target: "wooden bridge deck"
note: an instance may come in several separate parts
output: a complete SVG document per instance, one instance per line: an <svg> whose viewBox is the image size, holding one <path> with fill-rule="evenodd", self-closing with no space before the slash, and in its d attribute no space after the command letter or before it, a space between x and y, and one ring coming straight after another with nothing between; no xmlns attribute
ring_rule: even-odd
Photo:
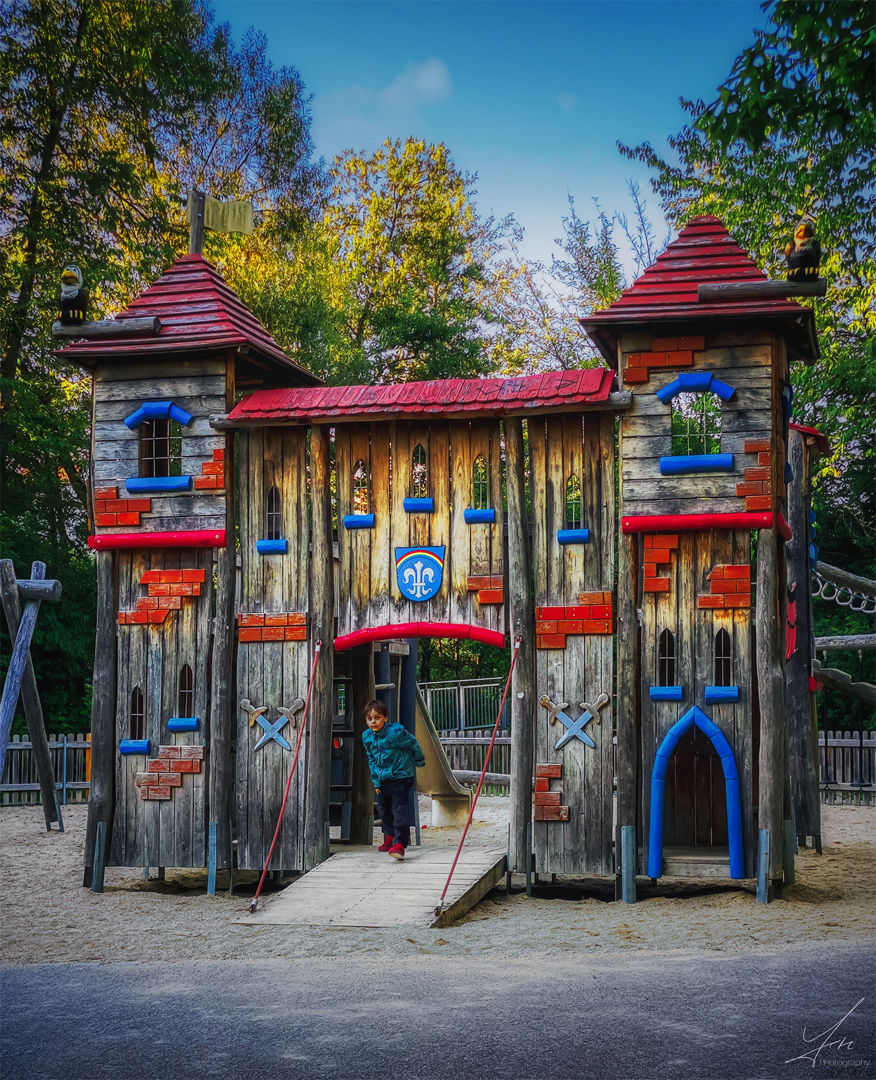
<svg viewBox="0 0 876 1080"><path fill-rule="evenodd" d="M411 847L404 862L398 862L373 848L355 849L336 854L278 894L261 902L256 913L243 916L235 921L244 925L293 924L386 927L400 925L439 927L449 925L471 908L501 880L505 871L505 849L478 847L463 850L455 871L442 913L437 919L434 914L456 851L455 847Z"/></svg>

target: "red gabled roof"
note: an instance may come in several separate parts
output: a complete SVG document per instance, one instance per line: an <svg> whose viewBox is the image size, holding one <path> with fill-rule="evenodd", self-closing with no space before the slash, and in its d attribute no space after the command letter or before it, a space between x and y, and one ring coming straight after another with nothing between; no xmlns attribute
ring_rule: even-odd
<svg viewBox="0 0 876 1080"><path fill-rule="evenodd" d="M815 439L821 455L826 457L830 452L830 446L828 438L817 429L809 426L805 426L798 423L792 422L789 425L790 428L799 432L804 435L810 436Z"/></svg>
<svg viewBox="0 0 876 1080"><path fill-rule="evenodd" d="M522 414L587 406L597 406L607 404L613 385L615 374L604 367L508 378L441 380L379 386L353 386L267 390L254 392L238 404L228 416L231 421L255 423L266 421L313 422L369 419L373 417L396 417L449 416L469 418L486 415Z"/></svg>
<svg viewBox="0 0 876 1080"><path fill-rule="evenodd" d="M767 281L766 275L737 243L717 217L702 216L691 220L652 265L608 308L596 311L579 320L609 360L616 363L616 357L610 354L615 330L622 326L654 322L775 317L793 321L801 316L812 321L812 312L795 301L784 298L756 298L704 303L697 299L697 286L702 283L736 283L748 281ZM810 344L815 345L814 332Z"/></svg>
<svg viewBox="0 0 876 1080"><path fill-rule="evenodd" d="M317 378L289 357L234 293L217 270L200 255L190 254L179 259L115 319L120 322L130 318L157 316L162 323L157 335L134 335L78 341L57 351L60 356L90 365L99 359L181 352L189 353L245 345L257 353L277 361L317 382Z"/></svg>

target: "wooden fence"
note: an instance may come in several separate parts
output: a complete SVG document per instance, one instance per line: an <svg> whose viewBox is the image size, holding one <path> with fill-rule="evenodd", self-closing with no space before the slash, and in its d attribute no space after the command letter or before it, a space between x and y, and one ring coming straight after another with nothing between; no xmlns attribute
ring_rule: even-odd
<svg viewBox="0 0 876 1080"><path fill-rule="evenodd" d="M481 772L491 738L475 730L468 734L458 732L451 734L439 733L440 741L447 755L452 770ZM510 774L511 739L507 729L500 728L492 752L488 772L492 774ZM491 795L507 795L510 791L509 785L485 784L481 793Z"/></svg>
<svg viewBox="0 0 876 1080"><path fill-rule="evenodd" d="M876 805L876 731L838 732L820 732L818 737L822 802L829 805L839 804L866 805Z"/></svg>
<svg viewBox="0 0 876 1080"><path fill-rule="evenodd" d="M70 736L54 734L49 736L49 747L61 804L86 801L90 787L91 753L90 733ZM1 805L39 804L42 800L32 753L32 743L14 735L8 745L4 770L0 787Z"/></svg>

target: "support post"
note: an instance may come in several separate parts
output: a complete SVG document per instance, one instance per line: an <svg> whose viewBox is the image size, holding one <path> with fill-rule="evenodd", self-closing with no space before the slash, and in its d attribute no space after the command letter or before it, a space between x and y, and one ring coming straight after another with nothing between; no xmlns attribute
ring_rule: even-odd
<svg viewBox="0 0 876 1080"><path fill-rule="evenodd" d="M398 656L398 719L409 733L416 736L416 715L418 652L418 638L407 639L409 652L407 657ZM415 847L421 846L421 837L419 815L419 801L417 775L415 770L414 782L409 795L409 820L413 823Z"/></svg>
<svg viewBox="0 0 876 1080"><path fill-rule="evenodd" d="M334 562L331 517L329 425L312 425L311 431L310 459L312 523L310 591L312 641L321 640L322 646L315 673L310 713L305 808L305 872L329 857L326 824L329 818L329 801L332 725L332 691L334 648Z"/></svg>
<svg viewBox="0 0 876 1080"><path fill-rule="evenodd" d="M622 860L621 865L622 887L622 899L625 904L633 904L637 903L636 888L636 831L634 826L627 825L622 827Z"/></svg>
<svg viewBox="0 0 876 1080"><path fill-rule="evenodd" d="M373 841L373 828L371 824L374 806L374 791L362 738L366 725L364 716L366 704L375 698L374 654L371 642L350 649L350 668L352 689L351 724L353 730L352 771L352 801L350 831L350 843L371 845Z"/></svg>
<svg viewBox="0 0 876 1080"><path fill-rule="evenodd" d="M195 254L202 255L203 251L204 237L205 192L194 190L189 196L190 229L189 254Z"/></svg>
<svg viewBox="0 0 876 1080"><path fill-rule="evenodd" d="M525 492L525 457L522 420L515 417L504 420L508 512L507 608L511 641L520 636L521 642L513 675L510 695L511 777L508 871L527 872L528 891L531 891L531 856L532 784L534 756L536 694L535 685L535 635L530 544Z"/></svg>
<svg viewBox="0 0 876 1080"><path fill-rule="evenodd" d="M94 862L91 888L94 893L102 893L104 889L105 861L107 838L107 829L104 821L97 821L94 851Z"/></svg>
<svg viewBox="0 0 876 1080"><path fill-rule="evenodd" d="M210 821L209 826L208 857L208 875L207 894L212 896L215 895L216 889L217 856L217 821Z"/></svg>
<svg viewBox="0 0 876 1080"><path fill-rule="evenodd" d="M7 747L29 656L30 646L40 606L41 600L26 600L16 636L0 699L0 777L3 772ZM34 571L39 566L45 573L45 566L41 563L34 563Z"/></svg>
<svg viewBox="0 0 876 1080"><path fill-rule="evenodd" d="M615 838L615 851L622 852L621 875L625 872L623 841L625 829L632 826L634 836L637 819L637 698L639 683L639 628L636 610L636 594L638 578L638 543L636 535L622 534L618 536L618 564L616 666L618 674L616 708L617 831ZM638 852L633 848L634 878Z"/></svg>
<svg viewBox="0 0 876 1080"><path fill-rule="evenodd" d="M770 830L761 828L758 832L757 890L756 899L757 904L767 904L769 900L770 837Z"/></svg>
<svg viewBox="0 0 876 1080"><path fill-rule="evenodd" d="M56 807L57 801L56 782L32 660L28 653L20 692L32 748L32 757L36 767L47 829L50 830L52 822L57 821L62 832L61 813ZM14 645L19 629L21 618L20 601L12 560L1 560L0 565L0 594L11 641ZM32 577L37 577L37 567L41 568L40 577L45 574L45 566L41 563L34 563L31 571Z"/></svg>
<svg viewBox="0 0 876 1080"><path fill-rule="evenodd" d="M769 877L772 882L782 882L782 845L785 763L783 758L784 730L782 672L778 655L778 628L781 624L778 597L777 535L774 529L763 528L758 532L757 555L756 660L761 719L761 741L760 745L758 819L760 828L768 830L772 840L769 853Z"/></svg>
<svg viewBox="0 0 876 1080"><path fill-rule="evenodd" d="M796 883L794 850L795 842L794 827L793 820L789 819L784 821L783 844L783 872L784 884L790 886Z"/></svg>
<svg viewBox="0 0 876 1080"><path fill-rule="evenodd" d="M98 869L95 857L97 825L103 823L104 846L108 843L114 807L114 784L116 741L115 724L117 647L116 594L114 552L98 550L96 554L97 594L97 611L91 728L92 760L84 859L85 871L83 886L93 885ZM99 885L102 890L104 861L99 866Z"/></svg>

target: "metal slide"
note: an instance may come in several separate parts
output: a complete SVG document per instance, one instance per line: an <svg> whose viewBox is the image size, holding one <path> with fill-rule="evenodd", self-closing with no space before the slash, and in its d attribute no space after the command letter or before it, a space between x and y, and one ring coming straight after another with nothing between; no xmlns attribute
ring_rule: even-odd
<svg viewBox="0 0 876 1080"><path fill-rule="evenodd" d="M423 751L426 761L426 765L417 770L417 787L419 792L431 795L434 800L456 804L464 800L466 813L470 804L471 794L469 788L459 784L453 776L448 758L441 744L421 691L417 686L416 695L416 737Z"/></svg>

